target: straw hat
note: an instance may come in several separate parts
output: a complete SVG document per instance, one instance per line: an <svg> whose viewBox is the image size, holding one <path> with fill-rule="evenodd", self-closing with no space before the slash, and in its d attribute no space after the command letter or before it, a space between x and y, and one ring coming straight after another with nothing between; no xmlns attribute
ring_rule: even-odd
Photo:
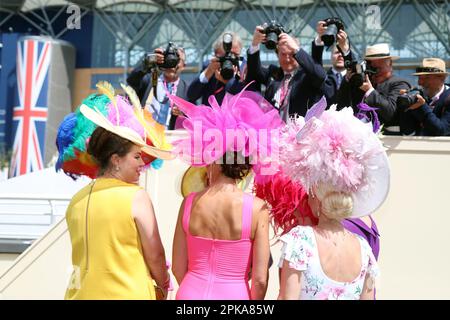
<svg viewBox="0 0 450 320"><path fill-rule="evenodd" d="M449 74L446 70L446 65L444 61L438 58L424 58L422 62L422 67L420 67L416 68L416 73L411 74L414 75L436 75L443 74L447 75Z"/></svg>
<svg viewBox="0 0 450 320"><path fill-rule="evenodd" d="M367 46L365 54L365 60L370 60L385 59L389 58L392 60L396 60L400 58L397 56L391 56L390 54L389 45L386 43L382 43L380 44L376 44L372 46Z"/></svg>
<svg viewBox="0 0 450 320"><path fill-rule="evenodd" d="M88 119L97 125L125 139L130 141L140 147L142 151L152 156L165 160L172 160L175 156L169 151L159 149L153 146L148 145L140 135L134 130L130 128L123 126L118 125L114 125L98 110L94 110L83 104L80 107L80 112Z"/></svg>
<svg viewBox="0 0 450 320"><path fill-rule="evenodd" d="M182 178L181 185L181 193L183 197L187 197L190 193L194 192L196 193L202 191L208 187L207 168L205 167L190 166L185 172ZM253 175L249 172L244 178L236 182L237 187L246 193L250 185L253 180Z"/></svg>

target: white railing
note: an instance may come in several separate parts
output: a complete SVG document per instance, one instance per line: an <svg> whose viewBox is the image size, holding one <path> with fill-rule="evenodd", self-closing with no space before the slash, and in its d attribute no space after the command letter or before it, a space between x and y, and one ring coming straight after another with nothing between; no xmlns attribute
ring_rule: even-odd
<svg viewBox="0 0 450 320"><path fill-rule="evenodd" d="M50 227L58 221L64 214L70 200L72 196L58 196L47 194L0 194L0 238L7 239L36 239L46 233Z"/></svg>

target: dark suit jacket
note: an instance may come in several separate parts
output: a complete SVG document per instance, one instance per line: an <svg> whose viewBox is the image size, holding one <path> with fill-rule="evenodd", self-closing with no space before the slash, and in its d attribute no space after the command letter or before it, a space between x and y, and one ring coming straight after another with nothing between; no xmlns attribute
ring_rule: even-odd
<svg viewBox="0 0 450 320"><path fill-rule="evenodd" d="M311 57L301 48L295 56L300 68L290 82L290 91L288 99L289 105L289 115L296 115L305 116L307 110L319 100L323 96L322 88L322 84L325 79L326 75L325 71L322 66L315 63ZM269 67L262 67L260 59L260 52L259 50L252 54L247 52L248 62L247 81L255 80L258 83L266 86L265 97L272 105L275 105L275 94L280 87L282 78L284 74L280 67L273 65L269 65Z"/></svg>
<svg viewBox="0 0 450 320"><path fill-rule="evenodd" d="M144 71L142 66L138 66L131 72L127 79L127 83L135 90L140 100L141 105L145 105L148 97L152 89L151 82L151 74ZM184 80L180 78L177 88L176 96L187 99L187 84ZM174 130L177 116L171 115L169 123L169 130Z"/></svg>
<svg viewBox="0 0 450 320"><path fill-rule="evenodd" d="M202 105L209 105L208 98L213 94L220 106L226 93L229 93L234 95L238 93L245 87L245 83L234 77L226 84L223 83L217 80L214 75L209 79L208 83L201 83L200 80L200 73L191 83L188 88L187 92L187 96L189 101L195 103L200 97ZM202 71L206 69L208 63L204 63Z"/></svg>
<svg viewBox="0 0 450 320"><path fill-rule="evenodd" d="M450 89L446 89L440 96L433 109L426 103L420 107L414 110L404 111L400 114L400 125L402 133L410 135L413 134L417 136L450 136Z"/></svg>
<svg viewBox="0 0 450 320"><path fill-rule="evenodd" d="M399 114L397 111L397 99L400 94L401 89L409 90L411 86L406 80L398 77L393 76L374 88L375 90L365 99L365 103L371 107L378 108L377 113L381 124L388 126L399 126ZM340 108L348 106L352 106L355 112L359 112L356 107L362 100L365 92L357 88L350 86L349 82L344 79L342 82L336 98Z"/></svg>
<svg viewBox="0 0 450 320"><path fill-rule="evenodd" d="M326 72L326 78L322 85L322 90L327 100L328 106L337 102L338 82L336 76L333 72L331 68ZM311 55L314 61L319 65L323 66L323 54L324 46L317 46L313 39L312 46ZM343 78L341 82L343 82Z"/></svg>

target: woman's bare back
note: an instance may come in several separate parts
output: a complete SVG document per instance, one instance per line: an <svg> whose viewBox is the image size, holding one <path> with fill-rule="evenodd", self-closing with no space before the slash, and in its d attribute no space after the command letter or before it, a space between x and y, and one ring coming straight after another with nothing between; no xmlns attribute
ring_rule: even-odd
<svg viewBox="0 0 450 320"><path fill-rule="evenodd" d="M242 213L244 192L238 189L230 190L217 190L208 188L204 191L197 194L193 202L189 226L190 233L195 236L214 239L227 240L237 240L241 239L242 225ZM255 198L255 202L253 206L252 231L252 240L256 227L256 223L255 214L261 206L262 200Z"/></svg>

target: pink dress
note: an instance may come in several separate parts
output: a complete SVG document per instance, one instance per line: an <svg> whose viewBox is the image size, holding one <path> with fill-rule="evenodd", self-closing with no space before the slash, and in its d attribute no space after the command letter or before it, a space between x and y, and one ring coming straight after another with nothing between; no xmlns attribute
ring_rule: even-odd
<svg viewBox="0 0 450 320"><path fill-rule="evenodd" d="M240 240L222 240L205 238L191 235L189 231L189 223L193 200L195 196L195 193L188 195L185 204L183 219L183 228L187 237L188 263L188 270L180 285L179 289L176 296L176 300L250 300L250 295L249 280L248 275L251 264L252 254L252 244L251 235L253 196L248 194L244 194L243 210L242 215L242 228Z"/></svg>

